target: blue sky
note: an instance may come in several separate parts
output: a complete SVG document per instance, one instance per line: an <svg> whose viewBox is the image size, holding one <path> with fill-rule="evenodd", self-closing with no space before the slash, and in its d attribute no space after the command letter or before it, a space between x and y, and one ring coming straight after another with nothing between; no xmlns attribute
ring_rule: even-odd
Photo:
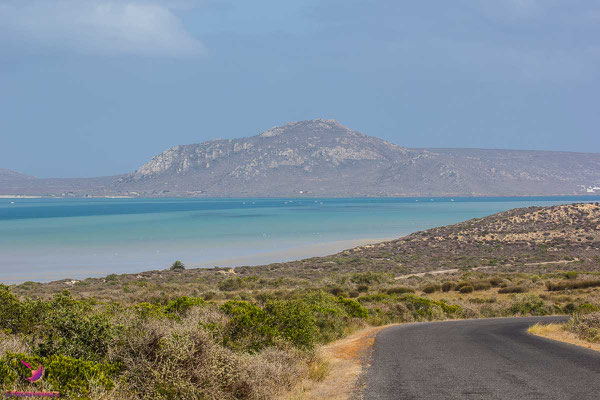
<svg viewBox="0 0 600 400"><path fill-rule="evenodd" d="M331 117L354 129L409 147L476 147L600 152L600 0L549 0L360 1L348 0L293 1L143 0L1 0L0 11L0 166L42 177L111 175L130 171L170 146L214 139L250 136L287 121Z"/></svg>

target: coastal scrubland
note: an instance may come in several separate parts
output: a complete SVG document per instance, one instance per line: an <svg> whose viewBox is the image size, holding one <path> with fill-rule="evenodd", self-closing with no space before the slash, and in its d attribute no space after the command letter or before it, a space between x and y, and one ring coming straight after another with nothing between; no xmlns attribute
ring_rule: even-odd
<svg viewBox="0 0 600 400"><path fill-rule="evenodd" d="M36 388L59 391L70 398L115 399L270 399L285 396L302 380L324 380L330 369L318 349L364 327L406 322L450 319L559 314L575 315L568 329L587 340L598 340L600 301L600 203L517 209L453 225L418 232L396 240L354 248L331 256L253 267L166 270L46 283L27 282L17 285L0 287L0 384L5 391L31 387L21 378L28 373L21 360L46 367L46 375Z"/></svg>

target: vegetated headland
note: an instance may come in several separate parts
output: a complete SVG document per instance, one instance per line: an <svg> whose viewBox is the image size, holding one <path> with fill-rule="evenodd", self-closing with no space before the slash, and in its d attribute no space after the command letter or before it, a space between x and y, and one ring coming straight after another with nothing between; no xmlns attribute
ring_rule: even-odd
<svg viewBox="0 0 600 400"><path fill-rule="evenodd" d="M304 380L322 381L328 373L327 361L319 356L318 347L343 337L360 328L395 323L449 319L558 314L574 314L587 329L572 328L586 340L598 341L600 303L600 204L594 203L516 209L452 225L418 232L396 240L354 248L329 256L254 267L189 269L178 263L165 270L78 280L69 279L44 284L31 282L0 288L0 383L5 390L26 389L22 377L26 372L20 361L43 364L47 373L39 388L59 391L73 398L150 399L197 398L220 399L267 399L283 397Z"/></svg>

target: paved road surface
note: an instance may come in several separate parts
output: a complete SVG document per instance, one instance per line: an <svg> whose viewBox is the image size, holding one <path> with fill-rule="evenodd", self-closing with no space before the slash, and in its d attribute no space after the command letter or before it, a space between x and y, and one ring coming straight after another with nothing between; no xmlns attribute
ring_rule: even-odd
<svg viewBox="0 0 600 400"><path fill-rule="evenodd" d="M565 317L533 317L406 324L385 329L377 337L375 342L372 364L367 373L364 400L387 399L502 399L518 400L523 399L600 399L600 353L584 348L530 335L526 332L528 327L536 322L564 321Z"/></svg>

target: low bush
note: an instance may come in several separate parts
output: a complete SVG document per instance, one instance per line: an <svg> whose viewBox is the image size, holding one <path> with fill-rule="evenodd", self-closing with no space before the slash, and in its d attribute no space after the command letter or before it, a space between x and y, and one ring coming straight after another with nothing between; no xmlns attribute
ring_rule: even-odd
<svg viewBox="0 0 600 400"><path fill-rule="evenodd" d="M415 290L412 288L403 286L399 286L399 287L388 288L386 291L387 294L400 294L411 293L415 293Z"/></svg>
<svg viewBox="0 0 600 400"><path fill-rule="evenodd" d="M524 286L508 286L506 287L500 288L497 292L501 294L516 293L524 293L528 291L528 288Z"/></svg>
<svg viewBox="0 0 600 400"><path fill-rule="evenodd" d="M329 289L328 292L337 297L337 296L341 296L345 294L346 292L343 288L339 287L333 287Z"/></svg>
<svg viewBox="0 0 600 400"><path fill-rule="evenodd" d="M401 299L401 300L409 311L411 311L415 320L424 320L443 319L450 316L453 316L461 310L460 306L456 305L449 305L443 301L435 301L427 298L409 294L405 294Z"/></svg>
<svg viewBox="0 0 600 400"><path fill-rule="evenodd" d="M273 344L273 340L278 334L275 328L270 325L266 312L262 309L255 305L245 301L228 301L222 305L221 310L230 318L225 328L225 334L223 338L223 345L232 349L242 351L255 352Z"/></svg>
<svg viewBox="0 0 600 400"><path fill-rule="evenodd" d="M491 288L492 286L492 284L488 281L480 280L482 281L474 281L472 284L473 288L478 291L481 290L487 290Z"/></svg>
<svg viewBox="0 0 600 400"><path fill-rule="evenodd" d="M186 296L182 296L170 301L164 308L164 312L168 314L181 316L185 314L187 311L193 307L205 304L204 299L200 298L195 298Z"/></svg>
<svg viewBox="0 0 600 400"><path fill-rule="evenodd" d="M178 260L174 262L173 263L170 267L170 270L173 271L180 271L185 270L185 265L180 261Z"/></svg>
<svg viewBox="0 0 600 400"><path fill-rule="evenodd" d="M587 314L575 314L566 325L566 329L574 333L580 338L591 342L598 343L600 342L600 311Z"/></svg>
<svg viewBox="0 0 600 400"><path fill-rule="evenodd" d="M459 292L463 294L468 293L470 293L474 291L474 287L470 285L460 286Z"/></svg>
<svg viewBox="0 0 600 400"><path fill-rule="evenodd" d="M568 271L564 273L564 277L567 279L572 280L577 279L578 275L579 275L577 271Z"/></svg>
<svg viewBox="0 0 600 400"><path fill-rule="evenodd" d="M422 291L425 293L430 294L435 292L441 290L441 286L437 284L430 284L423 287Z"/></svg>
<svg viewBox="0 0 600 400"><path fill-rule="evenodd" d="M367 318L369 314L367 310L361 306L361 305L358 301L351 299L347 299L339 296L338 301L342 306L345 310L347 315L353 318Z"/></svg>
<svg viewBox="0 0 600 400"><path fill-rule="evenodd" d="M369 286L364 284L362 285L358 285L357 287L357 291L360 293L364 293L369 291Z"/></svg>
<svg viewBox="0 0 600 400"><path fill-rule="evenodd" d="M489 279L489 283L494 287L496 287L500 286L503 282L503 278L499 277L493 277Z"/></svg>
<svg viewBox="0 0 600 400"><path fill-rule="evenodd" d="M584 314L596 312L600 311L600 307L597 306L593 304L587 303L583 303L578 306L576 311L580 314Z"/></svg>
<svg viewBox="0 0 600 400"><path fill-rule="evenodd" d="M454 286L454 290L456 291L460 291L461 288L465 286L472 286L471 282L467 281L460 281Z"/></svg>
<svg viewBox="0 0 600 400"><path fill-rule="evenodd" d="M357 300L334 296L320 292L296 299L284 300L268 300L263 308L246 301L228 301L221 306L221 310L230 318L226 326L223 338L223 344L231 349L253 353L276 344L277 340L285 340L298 349L311 349L318 343L324 343L342 336L348 324L347 319L366 319L369 313Z"/></svg>
<svg viewBox="0 0 600 400"><path fill-rule="evenodd" d="M353 283L359 285L369 285L382 283L387 280L385 275L381 273L371 272L365 272L361 273L355 273L351 275L350 280Z"/></svg>
<svg viewBox="0 0 600 400"><path fill-rule="evenodd" d="M34 366L43 365L45 372L44 382L48 383L54 391L60 392L63 397L74 398L89 398L88 396L93 389L101 388L105 390L114 389L116 375L121 371L121 364L96 363L60 355L54 355L47 357L30 356L25 354L8 353L0 359L0 384L4 387L15 386L23 376L27 376L32 372L20 361L25 361Z"/></svg>
<svg viewBox="0 0 600 400"><path fill-rule="evenodd" d="M567 280L563 281L557 281L559 282L547 281L546 286L548 291L557 291L574 289L578 289L594 287L600 287L600 280Z"/></svg>
<svg viewBox="0 0 600 400"><path fill-rule="evenodd" d="M69 292L65 291L56 296L51 302L47 303L47 308L40 322L33 328L35 340L33 348L35 354L44 357L58 354L79 359L98 361L106 356L109 346L115 338L118 328L111 323L108 311L94 306L89 302L73 299Z"/></svg>
<svg viewBox="0 0 600 400"><path fill-rule="evenodd" d="M514 298L512 303L508 310L509 315L523 315L521 316L532 315L536 316L539 315L548 315L552 314L556 310L551 306L546 304L539 296L530 294L531 295L524 294L522 295L518 295Z"/></svg>
<svg viewBox="0 0 600 400"><path fill-rule="evenodd" d="M456 285L456 283L454 282L444 282L441 287L442 291L444 292L448 292L454 289Z"/></svg>

